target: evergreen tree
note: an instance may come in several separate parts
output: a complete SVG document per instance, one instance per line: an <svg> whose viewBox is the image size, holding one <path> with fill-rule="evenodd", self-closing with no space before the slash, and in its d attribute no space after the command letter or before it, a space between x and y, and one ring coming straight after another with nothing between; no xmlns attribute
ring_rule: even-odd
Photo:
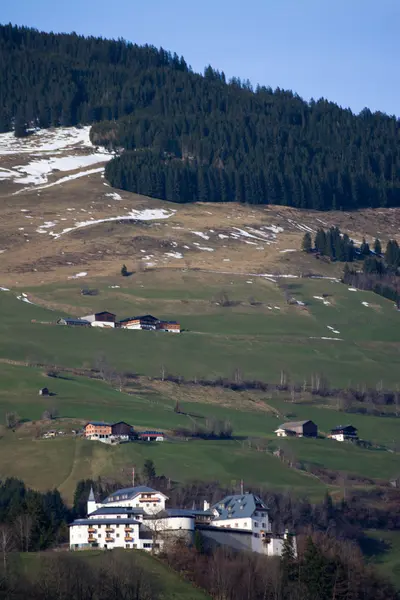
<svg viewBox="0 0 400 600"><path fill-rule="evenodd" d="M146 459L144 463L143 470L143 475L145 479L145 480L149 481L155 478L156 477L156 473L155 466L153 460L149 459Z"/></svg>
<svg viewBox="0 0 400 600"><path fill-rule="evenodd" d="M310 253L312 250L312 241L311 234L308 232L307 231L304 235L302 242L302 250L307 253Z"/></svg>
<svg viewBox="0 0 400 600"><path fill-rule="evenodd" d="M400 154L398 150L399 124L395 117L369 111L356 115L326 100L307 102L291 91L260 86L254 91L249 81L235 77L227 84L224 74L209 65L202 76L193 72L182 57L151 46L140 47L122 40L108 40L71 34L47 34L28 28L0 25L0 131L15 129L17 135L26 135L27 127L93 124L90 134L93 143L118 150L118 155L106 165L106 176L113 186L175 202L215 201L222 202L234 201L261 204L273 203L317 210L351 210L371 206L400 206ZM340 261L346 252L345 245L331 231L329 245L316 245L318 251Z"/></svg>
<svg viewBox="0 0 400 600"><path fill-rule="evenodd" d="M365 238L364 237L361 245L360 248L360 253L362 257L365 257L370 255L370 248L368 243L367 243Z"/></svg>
<svg viewBox="0 0 400 600"><path fill-rule="evenodd" d="M199 554L203 554L204 552L204 541L203 537L201 533L198 529L196 529L194 539L194 546Z"/></svg>
<svg viewBox="0 0 400 600"><path fill-rule="evenodd" d="M380 256L382 252L382 248L380 240L377 238L376 237L374 244L374 251L376 255Z"/></svg>
<svg viewBox="0 0 400 600"><path fill-rule="evenodd" d="M128 270L125 264L124 263L121 269L121 275L125 277L128 276Z"/></svg>
<svg viewBox="0 0 400 600"><path fill-rule="evenodd" d="M321 254L325 254L327 245L326 233L325 232L321 227L317 232L316 234L315 241L314 245L317 252Z"/></svg>
<svg viewBox="0 0 400 600"><path fill-rule="evenodd" d="M400 251L399 246L396 240L389 240L387 244L385 255L385 261L389 268L396 269L400 264Z"/></svg>

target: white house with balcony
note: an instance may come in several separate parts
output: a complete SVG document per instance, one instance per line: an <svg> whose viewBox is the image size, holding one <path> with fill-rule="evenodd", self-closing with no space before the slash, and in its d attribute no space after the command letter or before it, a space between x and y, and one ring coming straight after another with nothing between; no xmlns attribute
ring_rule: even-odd
<svg viewBox="0 0 400 600"><path fill-rule="evenodd" d="M281 556L285 540L289 535L287 531L282 534L274 534L265 502L259 496L249 493L227 496L212 506L205 502L203 510L174 508L166 507L167 495L145 485L117 490L101 502L97 502L91 489L87 504L87 518L75 520L70 526L70 548L74 550L92 548L111 549L115 548L140 549L151 551L159 551L167 541L179 537L191 543L196 529L200 530L205 539L211 545L224 545L240 550L252 551L272 556ZM293 546L296 553L296 541L293 535Z"/></svg>

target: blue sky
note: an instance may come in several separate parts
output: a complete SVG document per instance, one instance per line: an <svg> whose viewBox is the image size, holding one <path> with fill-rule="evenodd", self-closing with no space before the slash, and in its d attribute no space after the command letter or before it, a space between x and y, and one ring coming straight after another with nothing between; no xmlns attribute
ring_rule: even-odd
<svg viewBox="0 0 400 600"><path fill-rule="evenodd" d="M291 89L306 99L324 97L359 112L364 106L400 116L400 81L398 75L398 58L400 54L400 0L113 0L0 0L0 22L31 26L48 31L69 31L106 37L122 37L140 44L147 43L174 51L183 56L196 71L203 71L204 66L210 63L230 76L235 75L255 83Z"/></svg>

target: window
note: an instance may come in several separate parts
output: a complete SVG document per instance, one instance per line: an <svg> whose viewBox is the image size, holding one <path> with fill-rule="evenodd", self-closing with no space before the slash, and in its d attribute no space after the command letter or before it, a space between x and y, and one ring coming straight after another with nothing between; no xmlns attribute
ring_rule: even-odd
<svg viewBox="0 0 400 600"><path fill-rule="evenodd" d="M117 518L119 519L122 517L119 515L117 515ZM119 525L116 526L119 527Z"/></svg>
<svg viewBox="0 0 400 600"><path fill-rule="evenodd" d="M144 543L143 546L143 548L151 548L152 544L150 543Z"/></svg>
<svg viewBox="0 0 400 600"><path fill-rule="evenodd" d="M116 535L117 538L121 536L120 535L118 532Z"/></svg>
<svg viewBox="0 0 400 600"><path fill-rule="evenodd" d="M254 513L254 516L258 516L258 512L256 510Z"/></svg>
<svg viewBox="0 0 400 600"><path fill-rule="evenodd" d="M239 526L238 523L235 523L235 527L238 527Z"/></svg>
<svg viewBox="0 0 400 600"><path fill-rule="evenodd" d="M259 525L259 523L255 521L254 524L255 527L258 527Z"/></svg>
<svg viewBox="0 0 400 600"><path fill-rule="evenodd" d="M253 536L257 538L259 538L259 534L258 533L254 533Z"/></svg>
<svg viewBox="0 0 400 600"><path fill-rule="evenodd" d="M130 547L130 544L126 544L125 547L127 549L131 548Z"/></svg>
<svg viewBox="0 0 400 600"><path fill-rule="evenodd" d="M266 523L264 522L262 522L261 525L264 529L266 527Z"/></svg>

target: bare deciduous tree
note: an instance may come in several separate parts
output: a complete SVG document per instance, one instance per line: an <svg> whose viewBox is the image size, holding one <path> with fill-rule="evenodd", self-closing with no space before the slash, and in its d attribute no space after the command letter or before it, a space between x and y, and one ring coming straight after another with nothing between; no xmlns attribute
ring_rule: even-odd
<svg viewBox="0 0 400 600"><path fill-rule="evenodd" d="M14 537L12 528L6 524L0 524L0 550L2 554L3 560L4 576L7 577L8 571L8 555L14 547Z"/></svg>
<svg viewBox="0 0 400 600"><path fill-rule="evenodd" d="M6 413L5 418L6 422L6 426L10 429L14 429L18 424L20 420L20 418L16 412L11 411Z"/></svg>

